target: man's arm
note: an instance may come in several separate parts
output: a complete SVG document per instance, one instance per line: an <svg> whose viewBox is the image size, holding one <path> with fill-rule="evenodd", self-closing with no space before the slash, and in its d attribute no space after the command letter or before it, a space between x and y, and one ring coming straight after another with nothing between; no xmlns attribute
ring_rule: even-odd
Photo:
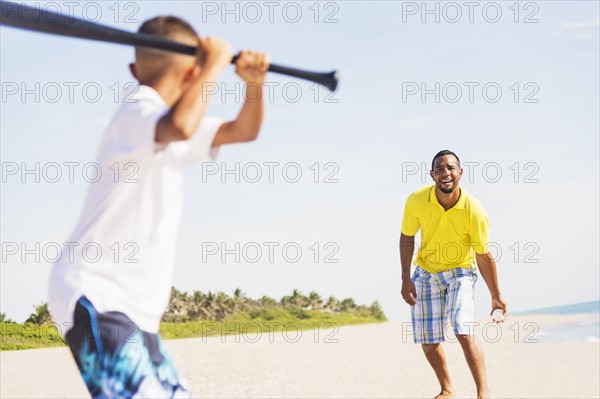
<svg viewBox="0 0 600 399"><path fill-rule="evenodd" d="M402 269L402 286L401 293L403 298L409 305L414 306L416 303L416 297L417 295L415 286L411 279L411 266L414 249L414 236L408 236L401 233L399 247L400 245L400 257Z"/></svg>
<svg viewBox="0 0 600 399"><path fill-rule="evenodd" d="M198 62L201 66L200 73L166 114L157 122L155 142L166 144L173 141L187 140L195 133L206 111L208 105L205 93L207 83L215 82L224 68L230 63L232 56L230 45L216 37L199 38Z"/></svg>
<svg viewBox="0 0 600 399"><path fill-rule="evenodd" d="M236 66L236 72L244 81L246 86L244 103L236 119L222 124L214 138L212 146L252 141L256 139L258 135L263 121L264 109L263 88L265 77L269 64L269 59L265 54L248 51L241 51Z"/></svg>
<svg viewBox="0 0 600 399"><path fill-rule="evenodd" d="M482 276L490 292L492 301L491 303L493 312L494 309L502 309L505 317L507 316L508 312L507 306L501 295L499 287L496 264L494 259L490 252L483 254L476 253L476 261Z"/></svg>

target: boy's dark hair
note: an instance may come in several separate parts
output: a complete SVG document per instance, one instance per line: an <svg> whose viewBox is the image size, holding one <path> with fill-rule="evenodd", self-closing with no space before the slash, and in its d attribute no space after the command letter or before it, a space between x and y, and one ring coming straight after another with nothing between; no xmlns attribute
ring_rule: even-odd
<svg viewBox="0 0 600 399"><path fill-rule="evenodd" d="M182 19L174 16L158 16L144 22L139 28L138 32L158 36L164 38L173 39L182 34L195 37L199 37L197 33L189 23Z"/></svg>
<svg viewBox="0 0 600 399"><path fill-rule="evenodd" d="M170 69L174 68L178 70L184 67L181 61L182 56L176 53L159 51L142 47L135 47L135 71L136 77L141 84L151 86L164 76ZM138 31L138 32L151 35L184 44L194 46L198 46L198 35L191 25L182 19L174 16L158 16L143 22Z"/></svg>
<svg viewBox="0 0 600 399"><path fill-rule="evenodd" d="M439 151L434 157L432 161L431 168L432 171L434 168L435 163L436 159L446 155L451 155L455 157L458 162L459 166L460 164L460 160L458 156L453 152L449 150L441 150L443 151Z"/></svg>

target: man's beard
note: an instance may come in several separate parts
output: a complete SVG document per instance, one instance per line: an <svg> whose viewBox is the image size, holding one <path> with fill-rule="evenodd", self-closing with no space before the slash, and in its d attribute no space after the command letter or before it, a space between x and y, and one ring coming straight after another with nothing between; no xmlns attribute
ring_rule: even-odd
<svg viewBox="0 0 600 399"><path fill-rule="evenodd" d="M444 184L440 182L437 186L439 190L443 192L445 194L449 194L453 192L456 187L457 187L458 183L456 180L451 187L447 188L442 185Z"/></svg>

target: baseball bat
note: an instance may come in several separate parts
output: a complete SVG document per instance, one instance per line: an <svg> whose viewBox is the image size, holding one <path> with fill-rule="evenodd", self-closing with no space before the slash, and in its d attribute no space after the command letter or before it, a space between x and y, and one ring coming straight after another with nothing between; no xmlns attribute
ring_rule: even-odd
<svg viewBox="0 0 600 399"><path fill-rule="evenodd" d="M196 56L196 48L148 34L130 32L106 26L74 17L64 15L48 10L44 10L12 2L0 1L0 25L4 25L27 30L92 40L143 47ZM336 71L322 73L293 68L274 64L270 64L268 71L314 82L322 85L332 91L336 90L338 85L338 72ZM237 61L237 55L232 58L232 65Z"/></svg>

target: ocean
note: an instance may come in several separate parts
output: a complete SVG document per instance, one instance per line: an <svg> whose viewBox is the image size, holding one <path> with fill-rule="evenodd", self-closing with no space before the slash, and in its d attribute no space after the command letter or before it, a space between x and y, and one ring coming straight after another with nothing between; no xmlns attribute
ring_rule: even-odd
<svg viewBox="0 0 600 399"><path fill-rule="evenodd" d="M548 308L538 309L512 313L515 315L540 314L569 315L576 315L580 314L588 316L581 320L576 322L565 323L547 326L538 331L535 337L540 343L554 343L571 341L591 343L597 344L600 343L600 301L588 302Z"/></svg>

